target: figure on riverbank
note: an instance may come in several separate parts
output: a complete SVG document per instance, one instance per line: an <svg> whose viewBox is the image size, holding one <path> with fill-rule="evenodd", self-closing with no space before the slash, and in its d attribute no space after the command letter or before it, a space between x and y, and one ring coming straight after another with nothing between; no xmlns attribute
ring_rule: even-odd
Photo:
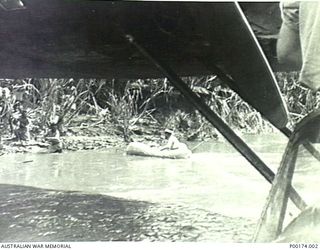
<svg viewBox="0 0 320 250"><path fill-rule="evenodd" d="M62 142L60 138L59 123L59 117L57 116L53 116L55 117L50 120L49 129L49 130L46 137L46 140L49 144L49 153L61 153L62 151Z"/></svg>
<svg viewBox="0 0 320 250"><path fill-rule="evenodd" d="M181 144L177 138L175 136L173 131L169 129L165 129L164 134L165 134L165 138L167 141L166 145L160 148L161 151L166 150L172 150L179 149Z"/></svg>
<svg viewBox="0 0 320 250"><path fill-rule="evenodd" d="M14 112L12 116L13 131L14 135L14 140L21 141L19 142L31 140L30 139L29 130L28 126L29 127L30 122L28 117L27 112L24 108L20 103L17 103L15 106Z"/></svg>

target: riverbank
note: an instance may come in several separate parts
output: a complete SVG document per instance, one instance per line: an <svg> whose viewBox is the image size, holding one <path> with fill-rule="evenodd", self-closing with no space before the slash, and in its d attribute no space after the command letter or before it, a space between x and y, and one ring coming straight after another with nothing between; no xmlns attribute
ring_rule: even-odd
<svg viewBox="0 0 320 250"><path fill-rule="evenodd" d="M54 137L57 130L59 131L59 142L62 150L81 150L102 149L112 147L123 147L132 140L156 144L161 142L161 132L166 128L174 129L180 141L199 141L217 138L218 134L212 126L194 108L181 94L169 85L166 79L152 79L129 81L117 81L116 86L114 81L110 81L91 79L75 81L71 79L34 79L14 80L2 79L0 83L0 99L1 103L0 114L0 154L27 152L48 152L50 144L46 137ZM188 78L184 79L188 84L231 128L242 133L252 133L256 134L273 132L274 128L255 110L246 103L234 92L219 82L216 76L204 76L199 78ZM319 98L297 83L297 74L293 72L289 74L283 73L276 74L283 97L288 106L289 114L288 128L293 128L297 122L314 109L319 108Z"/></svg>
<svg viewBox="0 0 320 250"><path fill-rule="evenodd" d="M128 143L124 139L123 134L121 130L122 128L111 123L100 120L93 116L80 116L72 122L69 126L64 128L64 134L57 139L53 139L60 144L59 145L62 151L93 150L116 148L125 148ZM29 140L19 141L9 136L3 137L0 143L0 154L17 153L51 153L52 139L42 134ZM143 126L138 124L133 129L137 134L133 133L132 138L133 140L150 142L153 143L160 143L161 137L160 128L156 126L145 123Z"/></svg>
<svg viewBox="0 0 320 250"><path fill-rule="evenodd" d="M105 120L100 119L95 116L86 116L78 116L71 124L64 128L64 132L62 136L59 136L59 139L54 139L55 143L59 142L60 151L96 150L115 148L124 148L129 144L124 138L123 127ZM9 135L3 137L0 143L0 155L11 153L52 153L51 147L52 145L52 138L42 134L35 136L29 140L20 141L10 138ZM130 128L130 140L139 142L143 142L148 144L159 145L163 142L163 126L151 119L144 118L137 121ZM176 135L182 142L189 141L200 141L205 138L189 138L192 137L196 137L194 131L175 131ZM213 127L211 134L215 134L215 130ZM217 139L217 136L213 137Z"/></svg>
<svg viewBox="0 0 320 250"><path fill-rule="evenodd" d="M61 136L59 140L62 148L62 152L73 151L93 150L116 149L125 149L129 143L124 141L123 136L113 128L110 133L107 134L98 129L93 129L89 132L84 130L80 133L69 133L69 135ZM0 145L0 156L5 154L24 153L50 153L50 143L47 142L45 136L36 140L24 141L15 141L5 138ZM161 134L162 128L158 127L159 129L144 127L142 132L138 134L134 134L132 137L133 141L141 142L152 145L161 145L163 142L163 138ZM214 141L225 142L225 138L220 135L213 138L205 138L193 140L189 140L187 134L179 131L176 134L180 141L190 145L190 149L196 149L204 143L210 141ZM237 135L248 136L252 136L254 133L242 133L237 130ZM264 133L260 133L257 137L263 137ZM265 134L272 134L274 133L269 131ZM95 131L93 135L92 131Z"/></svg>

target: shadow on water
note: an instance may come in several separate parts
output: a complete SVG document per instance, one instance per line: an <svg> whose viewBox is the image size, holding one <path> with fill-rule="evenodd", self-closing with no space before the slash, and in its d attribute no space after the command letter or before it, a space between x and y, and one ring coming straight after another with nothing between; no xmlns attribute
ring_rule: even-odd
<svg viewBox="0 0 320 250"><path fill-rule="evenodd" d="M132 200L122 199L104 195L94 194L87 194L79 192L51 190L17 185L0 184L0 242L49 241L140 241L144 240L153 241L205 241L228 242L245 242L249 240L253 230L253 222L240 218L235 219L202 210L195 211L182 206L164 205Z"/></svg>

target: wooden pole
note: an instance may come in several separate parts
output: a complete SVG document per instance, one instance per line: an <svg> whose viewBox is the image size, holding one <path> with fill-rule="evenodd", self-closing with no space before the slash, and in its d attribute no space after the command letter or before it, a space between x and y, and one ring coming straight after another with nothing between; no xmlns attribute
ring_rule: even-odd
<svg viewBox="0 0 320 250"><path fill-rule="evenodd" d="M274 181L261 216L253 239L254 242L270 242L274 240L278 237L282 230L283 223L287 206L289 195L291 185L299 146L296 140L290 140L288 144L280 166Z"/></svg>

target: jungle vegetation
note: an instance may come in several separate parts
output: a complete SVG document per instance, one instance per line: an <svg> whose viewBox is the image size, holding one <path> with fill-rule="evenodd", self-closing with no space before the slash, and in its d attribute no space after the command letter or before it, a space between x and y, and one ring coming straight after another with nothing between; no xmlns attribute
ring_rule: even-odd
<svg viewBox="0 0 320 250"><path fill-rule="evenodd" d="M171 86L167 79L108 80L104 79L0 79L0 138L10 138L14 140L27 140L56 135L67 135L71 128L80 117L85 117L80 126L91 121L91 127L108 124L113 126L117 133L121 135L126 142L130 141L132 135L143 135L144 126L153 126L157 132L162 128L169 127L184 134L186 139L191 140L217 137L215 130L184 98L180 93ZM256 111L245 102L234 92L226 86L215 76L205 76L201 77L187 77L183 79L193 91L203 98L210 107L219 114L222 119L234 129L246 133L256 133L273 132L273 127L261 117L260 113ZM277 73L276 75L280 88L289 111L289 125L292 129L298 121L315 109L320 108L320 97L319 92L315 94L297 83L298 73L292 72L290 73Z"/></svg>

